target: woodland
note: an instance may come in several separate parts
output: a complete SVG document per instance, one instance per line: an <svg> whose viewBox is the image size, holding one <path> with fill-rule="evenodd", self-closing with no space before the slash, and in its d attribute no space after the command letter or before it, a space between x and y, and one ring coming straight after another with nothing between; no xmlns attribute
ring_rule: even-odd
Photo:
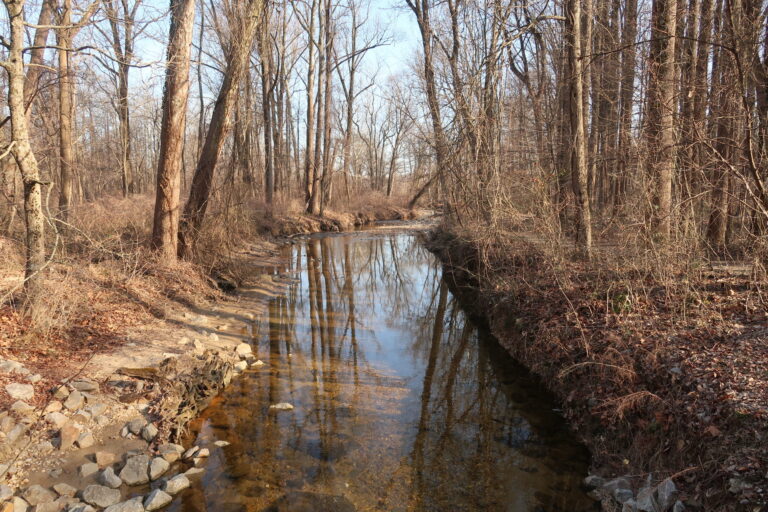
<svg viewBox="0 0 768 512"><path fill-rule="evenodd" d="M606 429L655 429L667 435L639 444L628 434L592 447L600 463L622 468L624 457L607 456L632 447L630 470L696 468L690 496L703 496L740 472L764 476L768 459L756 438L742 435L765 427L766 372L764 287L768 236L768 3L753 0L170 0L5 0L0 37L0 263L4 322L17 332L52 333L66 330L92 298L89 286L125 287L137 275L170 283L189 273L238 281L233 254L258 237L289 233L300 219L331 219L389 208L402 212L423 208L439 213L444 243L464 247L467 266L494 303L516 302L516 314L530 322L546 320L534 331L552 344L514 355L546 379L563 377L559 398L590 401L590 383L611 381L593 413ZM678 368L688 360L693 379L668 396L666 368ZM401 62L395 73L382 69L381 54ZM723 403L732 391L757 407ZM753 341L733 351L726 343L740 336ZM684 439L672 457L668 443Z"/></svg>

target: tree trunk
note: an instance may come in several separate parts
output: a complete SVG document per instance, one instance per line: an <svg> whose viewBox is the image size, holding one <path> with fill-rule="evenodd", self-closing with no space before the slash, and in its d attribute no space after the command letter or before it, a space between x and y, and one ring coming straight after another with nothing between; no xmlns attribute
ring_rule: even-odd
<svg viewBox="0 0 768 512"><path fill-rule="evenodd" d="M652 38L648 64L649 70L647 127L650 174L654 181L653 194L652 229L660 241L667 242L671 236L672 222L672 184L675 166L675 93L676 89L675 48L677 17L677 0L654 0L652 14Z"/></svg>
<svg viewBox="0 0 768 512"><path fill-rule="evenodd" d="M173 260L177 259L181 167L186 123L187 104L189 89L190 56L194 22L195 0L171 0L171 19L167 57L167 68L163 99L163 113L161 130L153 229L153 246L164 260Z"/></svg>
<svg viewBox="0 0 768 512"><path fill-rule="evenodd" d="M227 58L227 69L217 97L203 148L195 170L188 200L184 208L183 220L179 230L179 255L184 258L191 257L203 222L211 194L215 169L223 146L231 128L231 118L230 113L240 81L247 72L250 54L264 5L263 0L250 0L237 34L233 33ZM238 25L232 20L232 26Z"/></svg>
<svg viewBox="0 0 768 512"><path fill-rule="evenodd" d="M72 149L73 131L72 119L73 111L73 97L74 93L70 65L70 53L72 49L71 6L71 0L63 0L58 24L63 27L56 30L58 50L59 78L59 166L60 170L59 203L58 218L66 223L68 219L69 210L72 199L73 179L73 153Z"/></svg>
<svg viewBox="0 0 768 512"><path fill-rule="evenodd" d="M40 174L37 160L30 146L28 122L25 112L25 78L23 53L24 47L24 0L3 0L10 22L10 38L8 50L8 60L2 63L8 74L8 105L11 121L11 152L21 172L24 192L24 207L26 231L25 285L26 297L29 304L34 303L40 292L40 274L45 264L45 236Z"/></svg>
<svg viewBox="0 0 768 512"><path fill-rule="evenodd" d="M591 224L590 198L587 190L588 182L587 154L585 131L583 55L583 49L581 0L568 0L566 15L567 20L568 56L571 86L570 91L570 128L572 136L572 159L571 163L573 188L576 202L576 217L577 231L576 238L577 248L583 258L589 259L591 254L592 237Z"/></svg>

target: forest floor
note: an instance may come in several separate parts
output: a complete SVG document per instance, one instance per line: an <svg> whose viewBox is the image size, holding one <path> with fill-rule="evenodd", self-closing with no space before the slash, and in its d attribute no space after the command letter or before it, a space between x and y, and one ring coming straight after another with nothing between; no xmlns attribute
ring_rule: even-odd
<svg viewBox="0 0 768 512"><path fill-rule="evenodd" d="M613 255L596 256L590 264L554 257L545 245L519 232L484 240L476 238L481 230L440 228L428 242L469 293L480 314L487 319L494 334L514 357L531 369L561 400L566 417L592 452L594 472L609 478L625 475L641 483L651 474L654 483L670 476L681 490L688 509L761 512L768 509L768 318L764 282L753 278L746 267L703 265L696 270L664 274L616 264Z"/></svg>
<svg viewBox="0 0 768 512"><path fill-rule="evenodd" d="M5 388L10 383L32 384L35 396L23 400L37 410L47 414L56 390L66 382L82 378L105 385L113 381L121 368L156 368L165 359L212 349L230 353L242 341L249 341L269 298L280 294L285 283L275 270L281 258L276 238L318 231L345 231L380 220L412 218L417 214L397 207L379 206L354 213L326 212L325 218L294 214L259 219L248 237L238 234L222 256L205 255L202 262L165 264L156 261L144 242L149 232L146 222L128 218L97 230L82 221L46 271L43 285L46 293L28 315L22 315L12 300L22 281L23 265L20 246L11 240L0 238L0 319L0 362L21 363L25 373L0 367L0 421L0 465L14 461L14 468L0 479L13 486L21 485L30 474L47 471L50 464L61 465L64 454L28 449L44 442L47 434L54 443L60 434L41 420L30 425L29 412L11 408L17 401ZM89 217L96 226L101 212L129 209L128 203L117 200L109 204L93 206ZM119 405L115 396L107 409L126 409L126 415L136 414L141 404ZM25 433L19 441L6 442L14 425L23 425ZM148 198L143 198L135 209L143 215ZM237 286L239 294L231 295L221 290ZM102 441L96 425L90 425L98 443ZM105 430L104 436L116 438L115 428ZM77 450L69 455L81 460L84 456ZM19 457L17 453L22 446L28 452Z"/></svg>

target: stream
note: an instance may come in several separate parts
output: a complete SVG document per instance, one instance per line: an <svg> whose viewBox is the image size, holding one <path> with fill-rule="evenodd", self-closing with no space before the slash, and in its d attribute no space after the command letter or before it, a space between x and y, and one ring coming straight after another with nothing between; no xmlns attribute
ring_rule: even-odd
<svg viewBox="0 0 768 512"><path fill-rule="evenodd" d="M484 331L469 320L443 278L441 265L412 232L389 229L307 237L284 247L286 265L274 270L275 278L288 281L287 294L271 299L265 318L257 319L253 329L253 351L266 365L246 371L194 422L191 440L212 448L204 476L169 507L175 512L292 511L453 511L575 512L600 510L579 485L588 472L589 454L567 427L552 397ZM285 402L294 409L276 412L270 405ZM213 447L215 439L230 442L228 447Z"/></svg>

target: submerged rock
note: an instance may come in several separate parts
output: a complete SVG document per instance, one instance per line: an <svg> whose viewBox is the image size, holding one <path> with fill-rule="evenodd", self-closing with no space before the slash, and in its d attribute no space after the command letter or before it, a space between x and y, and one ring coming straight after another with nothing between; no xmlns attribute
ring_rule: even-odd
<svg viewBox="0 0 768 512"><path fill-rule="evenodd" d="M164 483L163 488L164 491L169 494L174 495L189 487L190 487L190 482L185 474L179 474L168 480Z"/></svg>
<svg viewBox="0 0 768 512"><path fill-rule="evenodd" d="M263 512L292 512L301 511L324 512L356 512L355 506L346 498L342 496L338 496L307 492L289 492L275 501L266 508Z"/></svg>
<svg viewBox="0 0 768 512"><path fill-rule="evenodd" d="M168 494L161 490L156 489L147 496L144 502L144 507L146 511L152 511L157 510L165 506L171 502L173 498Z"/></svg>

